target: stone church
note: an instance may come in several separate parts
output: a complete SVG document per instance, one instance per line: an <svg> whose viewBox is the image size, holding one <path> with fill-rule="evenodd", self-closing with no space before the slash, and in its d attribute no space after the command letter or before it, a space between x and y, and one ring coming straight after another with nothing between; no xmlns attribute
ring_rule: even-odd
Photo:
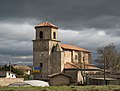
<svg viewBox="0 0 120 91"><path fill-rule="evenodd" d="M34 79L39 79L47 81L49 81L51 85L61 85L72 83L83 83L84 79L84 69L94 68L94 66L90 64L91 58L91 53L89 50L75 46L66 44L61 44L61 41L58 40L58 31L59 31L57 26L52 24L48 22L44 22L40 24L39 24L34 27L35 29L35 38L33 41L33 67L39 67L40 72L34 72ZM54 83L55 81L55 84Z"/></svg>

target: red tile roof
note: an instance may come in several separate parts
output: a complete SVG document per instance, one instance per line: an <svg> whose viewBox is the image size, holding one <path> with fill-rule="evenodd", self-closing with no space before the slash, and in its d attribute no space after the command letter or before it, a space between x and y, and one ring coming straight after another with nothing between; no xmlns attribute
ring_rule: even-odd
<svg viewBox="0 0 120 91"><path fill-rule="evenodd" d="M52 77L54 77L60 75L65 75L63 76L72 77L64 73L55 73L47 76L51 78Z"/></svg>
<svg viewBox="0 0 120 91"><path fill-rule="evenodd" d="M73 63L67 62L64 64L64 68L67 69L76 68L74 69L79 68L81 67Z"/></svg>
<svg viewBox="0 0 120 91"><path fill-rule="evenodd" d="M61 44L61 47L64 49L75 50L79 51L90 52L90 51L83 48L81 48L79 47L66 44Z"/></svg>
<svg viewBox="0 0 120 91"><path fill-rule="evenodd" d="M80 65L76 63L67 62L64 64L64 68L67 69L77 69L84 68L83 64L82 63L80 67ZM91 64L85 64L85 69L100 69L96 67Z"/></svg>
<svg viewBox="0 0 120 91"><path fill-rule="evenodd" d="M42 27L50 27L59 28L57 26L48 22L44 22L42 23L41 23L35 26L35 28Z"/></svg>

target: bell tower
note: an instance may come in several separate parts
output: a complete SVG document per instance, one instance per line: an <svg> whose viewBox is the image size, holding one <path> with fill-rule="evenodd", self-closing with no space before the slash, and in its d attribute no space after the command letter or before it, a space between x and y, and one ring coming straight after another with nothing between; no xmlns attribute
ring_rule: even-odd
<svg viewBox="0 0 120 91"><path fill-rule="evenodd" d="M48 22L44 22L44 23L36 25L35 27L36 31L36 40L58 40L58 27Z"/></svg>
<svg viewBox="0 0 120 91"><path fill-rule="evenodd" d="M58 40L58 27L48 22L44 22L44 23L39 24L34 27L35 29L36 34L35 35L35 40L33 40L33 67L35 68L39 68L39 71L34 72L34 79L41 79L45 80L49 77L46 77L50 74L51 74L52 67L51 66L51 60L52 60L51 56L54 45L55 46L59 43L61 42L59 41Z"/></svg>

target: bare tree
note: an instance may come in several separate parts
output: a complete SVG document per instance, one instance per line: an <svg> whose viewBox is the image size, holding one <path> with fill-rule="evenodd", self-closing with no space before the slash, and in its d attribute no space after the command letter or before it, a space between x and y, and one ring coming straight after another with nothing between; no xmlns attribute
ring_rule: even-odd
<svg viewBox="0 0 120 91"><path fill-rule="evenodd" d="M113 43L109 44L107 46L98 48L97 49L97 53L99 54L97 62L100 64L104 65L106 70L109 71L113 71L114 73L114 69L115 70L119 67L117 67L120 62L120 54L117 52L116 47Z"/></svg>

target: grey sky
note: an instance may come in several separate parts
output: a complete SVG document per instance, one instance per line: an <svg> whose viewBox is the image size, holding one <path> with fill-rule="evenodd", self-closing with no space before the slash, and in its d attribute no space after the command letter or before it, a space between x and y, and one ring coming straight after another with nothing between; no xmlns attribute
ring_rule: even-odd
<svg viewBox="0 0 120 91"><path fill-rule="evenodd" d="M60 28L59 33L59 40L60 40L64 43L72 44L77 46L84 47L93 51L97 48L97 47L106 45L109 43L115 43L119 50L120 30L120 0L1 0L0 5L0 63L7 63L10 59L14 61L14 63L19 62L19 63L24 61L24 62L28 63L29 60L32 61L32 41L30 40L34 39L34 29L33 27L37 24L45 21L46 20L56 25Z"/></svg>

